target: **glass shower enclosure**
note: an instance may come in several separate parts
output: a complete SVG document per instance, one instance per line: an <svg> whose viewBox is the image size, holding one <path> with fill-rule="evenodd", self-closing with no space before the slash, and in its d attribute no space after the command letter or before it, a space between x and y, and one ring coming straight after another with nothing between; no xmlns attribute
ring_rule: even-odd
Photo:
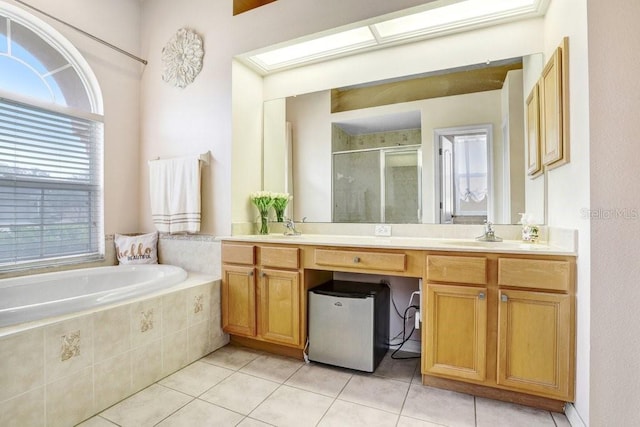
<svg viewBox="0 0 640 427"><path fill-rule="evenodd" d="M333 222L390 223L421 223L421 189L422 159L420 146L401 146L337 152L333 153L333 199L332 204Z"/></svg>

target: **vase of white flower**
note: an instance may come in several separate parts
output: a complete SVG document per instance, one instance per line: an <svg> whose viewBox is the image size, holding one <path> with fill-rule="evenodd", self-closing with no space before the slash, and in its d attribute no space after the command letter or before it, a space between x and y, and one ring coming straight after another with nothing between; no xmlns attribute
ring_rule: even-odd
<svg viewBox="0 0 640 427"><path fill-rule="evenodd" d="M257 225L257 233L263 235L269 234L269 223L268 219L269 213L269 209L272 207L274 202L273 193L264 191L260 191L258 192L252 193L250 197L252 202L258 210L259 214Z"/></svg>
<svg viewBox="0 0 640 427"><path fill-rule="evenodd" d="M276 214L276 218L277 222L284 222L284 213L289 201L293 198L287 193L273 193L273 206Z"/></svg>

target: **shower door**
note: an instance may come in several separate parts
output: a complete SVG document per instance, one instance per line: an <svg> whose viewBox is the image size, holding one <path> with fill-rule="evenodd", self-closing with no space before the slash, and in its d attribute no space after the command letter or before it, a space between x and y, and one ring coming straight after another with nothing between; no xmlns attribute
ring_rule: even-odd
<svg viewBox="0 0 640 427"><path fill-rule="evenodd" d="M373 149L333 153L333 222L392 223L419 223L421 218L421 150L417 147Z"/></svg>

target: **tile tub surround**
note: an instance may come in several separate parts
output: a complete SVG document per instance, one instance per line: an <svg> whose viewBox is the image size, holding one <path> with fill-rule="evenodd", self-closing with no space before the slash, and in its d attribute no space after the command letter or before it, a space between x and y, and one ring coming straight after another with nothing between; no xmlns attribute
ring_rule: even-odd
<svg viewBox="0 0 640 427"><path fill-rule="evenodd" d="M202 234L194 235L181 234L179 235L172 235L163 233L159 235L158 248L159 262L162 264L168 264L181 267L187 271L213 275L215 277L221 277L221 267L219 262L221 255L221 246L220 242L215 236Z"/></svg>
<svg viewBox="0 0 640 427"><path fill-rule="evenodd" d="M199 359L228 342L228 336L220 329L220 281L209 275L190 273L189 278L183 283L165 291L131 301L94 310L0 329L0 426L67 426L74 425Z"/></svg>
<svg viewBox="0 0 640 427"><path fill-rule="evenodd" d="M79 427L108 426L206 426L331 426L348 427L361 426L374 427L378 426L401 427L418 426L431 427L454 426L489 427L536 426L569 427L566 415L424 386L420 382L419 359L401 360L391 359L389 351L383 360L385 368L370 374L285 358L231 345L227 345L82 423Z"/></svg>

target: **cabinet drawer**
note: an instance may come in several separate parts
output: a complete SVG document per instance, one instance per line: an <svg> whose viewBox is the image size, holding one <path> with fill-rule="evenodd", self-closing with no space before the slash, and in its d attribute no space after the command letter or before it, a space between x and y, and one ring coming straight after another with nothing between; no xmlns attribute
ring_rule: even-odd
<svg viewBox="0 0 640 427"><path fill-rule="evenodd" d="M406 254L402 253L375 252L363 251L331 250L325 249L315 249L315 263L320 266L341 267L346 267L365 270L378 270L402 272L406 271Z"/></svg>
<svg viewBox="0 0 640 427"><path fill-rule="evenodd" d="M283 247L264 247L260 247L260 265L266 267L271 267L293 269L298 269L300 265L299 248Z"/></svg>
<svg viewBox="0 0 640 427"><path fill-rule="evenodd" d="M498 285L518 287L567 291L569 290L571 277L571 264L567 261L501 258L498 261Z"/></svg>
<svg viewBox="0 0 640 427"><path fill-rule="evenodd" d="M244 245L229 243L223 243L222 248L222 262L225 263L240 264L253 265L255 262L255 246L251 245Z"/></svg>
<svg viewBox="0 0 640 427"><path fill-rule="evenodd" d="M487 261L485 257L469 257L453 256L427 255L427 281L473 284L487 284Z"/></svg>

